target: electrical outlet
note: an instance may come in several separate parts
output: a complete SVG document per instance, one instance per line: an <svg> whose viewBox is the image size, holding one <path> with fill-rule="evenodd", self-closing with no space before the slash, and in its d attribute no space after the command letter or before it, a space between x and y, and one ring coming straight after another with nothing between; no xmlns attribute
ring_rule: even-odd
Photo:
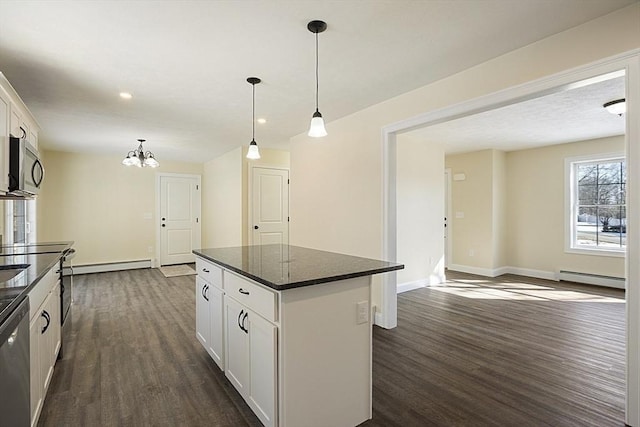
<svg viewBox="0 0 640 427"><path fill-rule="evenodd" d="M369 302L367 301L357 302L357 324L361 324L369 322Z"/></svg>
<svg viewBox="0 0 640 427"><path fill-rule="evenodd" d="M469 255L470 257L474 257L475 256L475 252L474 249L470 249L469 251Z"/></svg>
<svg viewBox="0 0 640 427"><path fill-rule="evenodd" d="M154 248L153 246L149 246L148 249L148 253L153 253L154 249Z"/></svg>

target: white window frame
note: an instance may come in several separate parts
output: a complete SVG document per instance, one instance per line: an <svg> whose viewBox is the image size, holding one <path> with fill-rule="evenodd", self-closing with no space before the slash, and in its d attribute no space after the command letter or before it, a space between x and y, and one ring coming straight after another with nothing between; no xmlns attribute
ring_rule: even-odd
<svg viewBox="0 0 640 427"><path fill-rule="evenodd" d="M624 152L617 152L613 153L604 153L565 158L565 252L577 254L616 257L626 257L626 247L606 249L602 248L589 248L582 246L577 246L575 242L576 231L574 218L576 217L576 211L578 206L576 182L574 165L581 163L587 163L613 161L627 160Z"/></svg>

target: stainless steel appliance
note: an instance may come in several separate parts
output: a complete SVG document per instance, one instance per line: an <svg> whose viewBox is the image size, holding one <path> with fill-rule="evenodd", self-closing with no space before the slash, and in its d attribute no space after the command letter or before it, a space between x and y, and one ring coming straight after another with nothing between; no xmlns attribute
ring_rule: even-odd
<svg viewBox="0 0 640 427"><path fill-rule="evenodd" d="M30 426L30 352L29 321L29 300L26 296L21 304L16 308L0 326L0 424L10 426Z"/></svg>
<svg viewBox="0 0 640 427"><path fill-rule="evenodd" d="M43 180L45 171L36 148L26 140L26 134L23 129L23 137L10 136L9 155L9 191L11 195L30 197L38 194L41 185Z"/></svg>
<svg viewBox="0 0 640 427"><path fill-rule="evenodd" d="M70 249L63 253L60 263L61 295L61 325L62 329L61 336L61 347L58 356L60 360L63 356L66 339L71 332L71 312L70 310L73 297L73 269L71 261L75 256L75 249Z"/></svg>

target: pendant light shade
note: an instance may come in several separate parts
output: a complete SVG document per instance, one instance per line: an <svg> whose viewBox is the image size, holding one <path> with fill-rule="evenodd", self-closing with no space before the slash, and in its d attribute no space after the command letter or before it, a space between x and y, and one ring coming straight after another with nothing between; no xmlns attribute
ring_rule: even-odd
<svg viewBox="0 0 640 427"><path fill-rule="evenodd" d="M146 167L150 167L155 168L159 166L159 162L155 159L154 154L149 151L144 152L142 145L145 140L143 139L138 139L139 145L137 149L129 152L125 158L122 162L123 165L129 166Z"/></svg>
<svg viewBox="0 0 640 427"><path fill-rule="evenodd" d="M247 82L252 85L252 139L249 145L248 151L246 157L247 159L254 160L260 159L260 155L258 146L255 140L255 85L260 83L261 79L254 77L247 78Z"/></svg>
<svg viewBox="0 0 640 427"><path fill-rule="evenodd" d="M327 135L322 115L319 111L318 103L319 93L319 70L318 47L318 33L324 32L328 25L323 21L315 20L308 23L307 27L309 31L315 34L315 41L316 65L315 69L316 75L316 110L313 114L308 134L311 137L323 137Z"/></svg>

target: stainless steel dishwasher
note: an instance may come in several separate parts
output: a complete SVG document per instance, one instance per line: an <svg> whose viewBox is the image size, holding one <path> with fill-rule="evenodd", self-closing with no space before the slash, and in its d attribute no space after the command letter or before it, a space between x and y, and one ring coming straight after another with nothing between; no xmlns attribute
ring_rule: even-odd
<svg viewBox="0 0 640 427"><path fill-rule="evenodd" d="M0 426L30 426L30 352L29 321L29 301L27 296L20 304L7 318L0 326Z"/></svg>

